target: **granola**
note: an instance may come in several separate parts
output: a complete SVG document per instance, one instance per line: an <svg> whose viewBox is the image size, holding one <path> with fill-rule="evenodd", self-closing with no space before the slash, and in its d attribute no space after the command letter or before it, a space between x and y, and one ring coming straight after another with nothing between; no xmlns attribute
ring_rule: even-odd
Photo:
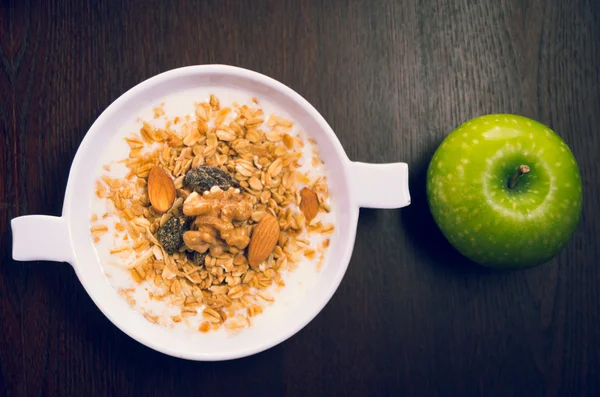
<svg viewBox="0 0 600 397"><path fill-rule="evenodd" d="M314 179L300 170L299 164L305 144L303 137L292 133L293 121L272 114L267 117L254 97L251 106L233 103L225 108L214 94L207 101L196 104L194 117L168 119L162 106L154 109L154 117L167 120L163 129L144 121L139 132L125 138L129 148L129 157L119 162L128 169L124 178L115 178L105 174L96 183L96 197L110 201L113 210L101 216L93 215L90 233L96 243L104 238L116 238L110 253L120 259L119 264L129 269L131 277L138 283L145 286L153 300L164 302L178 311L165 317L145 310L143 314L148 321L165 325L198 319L197 330L207 332L223 327L234 333L251 325L253 319L275 300L268 290L273 286L285 287L282 272L293 270L303 257L313 261L320 267L330 240L311 248L309 241L311 234L330 235L334 226L315 217L315 211L325 213L331 210L327 180L324 176ZM276 218L280 230L275 246L260 266L249 266L248 249L255 227L268 215ZM154 167L159 167L172 179L175 198L167 210L153 206L148 194L149 176ZM308 220L301 204L301 189L308 189L316 195ZM135 290L130 288L118 291L132 307L136 307ZM114 219L114 236L102 221L108 218ZM322 164L317 150L311 153L312 164Z"/></svg>

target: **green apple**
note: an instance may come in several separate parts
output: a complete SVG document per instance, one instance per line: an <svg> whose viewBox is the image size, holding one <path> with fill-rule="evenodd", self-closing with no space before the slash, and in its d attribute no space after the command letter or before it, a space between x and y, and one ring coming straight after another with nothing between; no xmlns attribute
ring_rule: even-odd
<svg viewBox="0 0 600 397"><path fill-rule="evenodd" d="M541 264L552 258L569 240L578 223L582 206L582 185L577 163L570 149L561 138L547 127L533 120L520 116L505 114L493 114L479 117L465 123L447 136L435 153L429 165L427 176L427 195L430 209L439 228L454 247L465 256L482 265L499 268L526 268Z"/></svg>

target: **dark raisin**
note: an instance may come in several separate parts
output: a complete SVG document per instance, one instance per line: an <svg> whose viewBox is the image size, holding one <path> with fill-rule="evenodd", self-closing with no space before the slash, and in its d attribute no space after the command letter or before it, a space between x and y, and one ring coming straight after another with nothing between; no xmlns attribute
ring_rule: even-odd
<svg viewBox="0 0 600 397"><path fill-rule="evenodd" d="M227 190L232 187L235 188L240 188L239 183L229 174L217 167L204 165L202 166L198 166L191 169L185 174L184 182L186 186L201 194L210 190L213 186L217 186L223 190Z"/></svg>
<svg viewBox="0 0 600 397"><path fill-rule="evenodd" d="M158 239L165 251L169 254L175 254L183 244L183 234L189 227L188 219L184 217L172 217L162 226L158 230Z"/></svg>
<svg viewBox="0 0 600 397"><path fill-rule="evenodd" d="M205 263L205 259L207 255L206 253L202 253L195 251L188 253L188 259L194 264L198 266L203 266Z"/></svg>

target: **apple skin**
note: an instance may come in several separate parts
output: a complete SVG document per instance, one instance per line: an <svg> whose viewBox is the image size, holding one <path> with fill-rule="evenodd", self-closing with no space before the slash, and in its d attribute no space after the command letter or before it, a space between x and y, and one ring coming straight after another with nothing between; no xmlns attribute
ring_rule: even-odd
<svg viewBox="0 0 600 397"><path fill-rule="evenodd" d="M570 149L560 137L543 124L521 116L506 114L492 114L475 118L458 127L443 141L430 162L427 174L427 198L432 215L444 235L459 252L478 264L495 268L526 268L539 265L551 259L568 241L576 228L582 210L582 183L577 163ZM520 176L511 190L508 185L521 165L529 166L529 172Z"/></svg>

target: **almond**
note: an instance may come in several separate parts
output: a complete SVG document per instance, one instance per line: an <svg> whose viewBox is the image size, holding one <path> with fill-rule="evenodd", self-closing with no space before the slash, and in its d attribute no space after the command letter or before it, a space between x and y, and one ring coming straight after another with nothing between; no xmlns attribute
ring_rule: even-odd
<svg viewBox="0 0 600 397"><path fill-rule="evenodd" d="M148 197L150 202L155 209L160 212L163 213L169 210L173 204L176 196L176 190L172 178L159 166L154 166L151 170L148 177Z"/></svg>
<svg viewBox="0 0 600 397"><path fill-rule="evenodd" d="M248 253L248 261L251 267L254 268L258 267L271 253L275 247L279 239L280 229L279 223L276 218L267 213L255 227L249 244Z"/></svg>
<svg viewBox="0 0 600 397"><path fill-rule="evenodd" d="M310 221L315 218L318 212L319 207L319 203L318 198L315 192L310 189L305 187L302 190L300 194L300 209L304 214L307 221Z"/></svg>

